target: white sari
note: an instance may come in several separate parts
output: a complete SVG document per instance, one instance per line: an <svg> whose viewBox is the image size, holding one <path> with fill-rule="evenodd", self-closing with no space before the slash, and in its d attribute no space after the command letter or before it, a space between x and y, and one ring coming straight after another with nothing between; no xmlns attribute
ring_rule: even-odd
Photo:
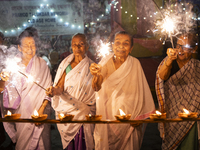
<svg viewBox="0 0 200 150"><path fill-rule="evenodd" d="M61 113L74 115L74 120L84 120L86 115L95 113L95 95L91 85L92 77L89 68L92 62L86 55L85 58L76 66L65 76L64 91L62 95L58 96L54 96L53 99L52 105L56 112L56 114ZM57 126L61 136L63 147L64 150L67 147L70 142L75 136L81 127L83 125L85 140L87 149L92 149L94 148L94 144L93 135L94 126L93 124L57 124ZM56 75L54 83L54 86L56 86L59 80L63 74L66 69L66 67L70 64L74 57L74 56L75 55L71 54L61 62ZM56 115L56 118L58 118L58 115Z"/></svg>
<svg viewBox="0 0 200 150"><path fill-rule="evenodd" d="M104 78L106 78L103 83L101 89L96 96L97 100L97 108L96 115L102 115L103 120L107 119L111 120L115 120L115 115L119 115L119 109L121 109L127 114L131 114L131 119L143 119L148 118L150 113L154 112L155 108L152 96L147 82L141 66L138 60L134 57L128 56L126 60L120 67L107 77L103 75ZM106 124L108 125L97 124L95 127L94 137L95 139L95 150L112 150L116 149L123 150L125 149L130 150L130 149L139 150L143 139L144 129L140 126L135 128L128 124ZM102 72L108 72L113 68L108 66L114 66L113 60L113 55L110 55L100 62L102 66Z"/></svg>
<svg viewBox="0 0 200 150"><path fill-rule="evenodd" d="M38 110L42 104L44 99L51 100L46 95L45 91L38 86L33 83L26 82L26 77L17 72L16 74L10 77L9 81L6 82L3 98L3 102L4 108L12 111L12 113L21 114L21 118L31 119L31 115L34 115L34 110ZM48 134L47 132L45 142L42 136L43 128L49 125L44 124L37 126L33 123L9 123L5 122L4 127L11 139L16 145L15 149L18 150L35 150L36 148L45 149L51 146L44 143L48 141L50 142L50 129ZM45 61L41 57L34 56L30 61L27 67L20 71L28 75L33 76L35 81L45 88L49 87L52 83L50 71ZM3 111L1 116L5 116L5 111ZM50 113L50 108L48 108L48 113Z"/></svg>

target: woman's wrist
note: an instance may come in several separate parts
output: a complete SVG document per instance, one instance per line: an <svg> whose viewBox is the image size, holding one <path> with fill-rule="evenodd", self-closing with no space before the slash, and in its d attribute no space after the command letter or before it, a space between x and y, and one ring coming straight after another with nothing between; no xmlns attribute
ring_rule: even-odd
<svg viewBox="0 0 200 150"><path fill-rule="evenodd" d="M170 68L172 65L172 61L169 65L167 62L168 59L165 59L164 64L166 67Z"/></svg>

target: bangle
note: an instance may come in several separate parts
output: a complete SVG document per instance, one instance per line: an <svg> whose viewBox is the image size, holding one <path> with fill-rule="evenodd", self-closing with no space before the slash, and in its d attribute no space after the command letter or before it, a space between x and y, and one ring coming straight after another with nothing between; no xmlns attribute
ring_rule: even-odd
<svg viewBox="0 0 200 150"><path fill-rule="evenodd" d="M164 62L164 63L166 67L170 67L172 65L167 65L166 62L167 58Z"/></svg>

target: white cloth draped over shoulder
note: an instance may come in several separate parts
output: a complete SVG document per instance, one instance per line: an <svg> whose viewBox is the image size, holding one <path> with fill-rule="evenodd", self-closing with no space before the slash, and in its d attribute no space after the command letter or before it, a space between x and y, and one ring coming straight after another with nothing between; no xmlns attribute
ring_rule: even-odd
<svg viewBox="0 0 200 150"><path fill-rule="evenodd" d="M149 117L149 114L154 112L155 110L154 102L147 82L141 66L138 60L132 56L128 56L126 60L116 71L113 60L113 53L102 60L99 64L103 65L102 66L102 74L104 78L106 78L102 84L101 90L97 93L96 98L96 105L97 109L96 114L101 115L103 120L107 119L112 120L116 120L115 115L119 115L119 109L121 109L127 114L131 114L131 119L144 119ZM141 125L135 128L128 124L110 124L104 125L100 124L96 124L94 133L95 143L95 150L116 150L114 149L123 150L131 150L129 149L139 150L141 145L143 136L144 130ZM114 72L110 74L106 77L104 72L110 72L110 70L115 70ZM111 68L114 67L114 69Z"/></svg>
<svg viewBox="0 0 200 150"><path fill-rule="evenodd" d="M42 104L44 99L51 100L46 95L45 91L38 86L31 82L26 82L26 77L25 77L19 73L16 73L10 77L9 81L6 82L3 98L3 102L4 108L12 111L12 113L21 114L21 118L31 119L31 115L34 115L34 110L38 110ZM37 126L33 123L8 123L4 122L4 127L6 131L14 143L16 142L15 150L33 150L37 148L38 145L40 149L45 149L44 143L45 141L41 137L42 132L45 125ZM45 88L49 87L52 83L50 71L45 61L41 57L34 56L30 61L27 67L21 67L20 71L27 75L31 75L37 83ZM4 115L6 114L1 114ZM46 137L49 138L51 137Z"/></svg>
<svg viewBox="0 0 200 150"><path fill-rule="evenodd" d="M95 104L96 104L94 91L91 86L92 76L90 72L89 68L92 62L86 55L85 58L78 64L65 76L64 91L61 96L54 96L53 98L52 105L56 112L56 114L61 113L74 115L74 120L83 120L85 119L85 115L92 114L92 116L95 112ZM75 136L79 130L82 125L83 125L84 131L85 140L87 149L92 149L94 148L94 144L93 135L94 126L93 124L57 124L61 137L63 146L63 149L67 147L70 142ZM74 57L73 53L66 58L62 61L58 68L54 83L54 86L56 86L59 80L63 74L66 69L66 67L70 64ZM56 118L58 118L58 115L56 115Z"/></svg>

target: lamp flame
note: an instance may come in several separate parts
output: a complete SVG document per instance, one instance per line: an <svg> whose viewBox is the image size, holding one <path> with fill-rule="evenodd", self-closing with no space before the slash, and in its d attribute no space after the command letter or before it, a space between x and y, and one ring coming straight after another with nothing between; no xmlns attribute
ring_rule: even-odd
<svg viewBox="0 0 200 150"><path fill-rule="evenodd" d="M8 109L7 114L9 116L13 115L12 114Z"/></svg>
<svg viewBox="0 0 200 150"><path fill-rule="evenodd" d="M188 109L183 108L184 113L189 114L191 113L187 110Z"/></svg>
<svg viewBox="0 0 200 150"><path fill-rule="evenodd" d="M38 110L34 110L34 116L39 116L39 115L37 111Z"/></svg>
<svg viewBox="0 0 200 150"><path fill-rule="evenodd" d="M162 115L161 112L156 110L156 114L158 115Z"/></svg>
<svg viewBox="0 0 200 150"><path fill-rule="evenodd" d="M126 114L120 109L119 108L120 114L121 116L125 116Z"/></svg>
<svg viewBox="0 0 200 150"><path fill-rule="evenodd" d="M64 118L65 115L62 113L60 113L60 117Z"/></svg>

